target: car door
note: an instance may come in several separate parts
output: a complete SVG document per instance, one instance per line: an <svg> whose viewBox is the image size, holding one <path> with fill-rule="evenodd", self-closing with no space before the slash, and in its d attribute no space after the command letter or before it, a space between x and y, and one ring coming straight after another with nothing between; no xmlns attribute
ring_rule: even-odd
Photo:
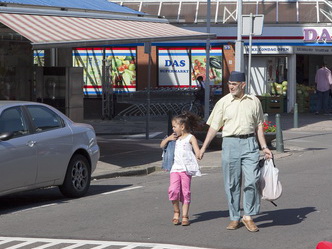
<svg viewBox="0 0 332 249"><path fill-rule="evenodd" d="M71 129L65 125L64 120L57 114L46 106L38 105L28 105L26 107L33 124L34 130L34 138L36 143L38 170L36 182L38 184L50 183L64 178L69 161L72 155L73 148L73 141Z"/></svg>
<svg viewBox="0 0 332 249"><path fill-rule="evenodd" d="M5 192L20 188L24 188L33 185L35 182L37 171L36 150L35 143L29 131L28 123L21 108L22 107L11 107L2 111L0 115L0 133L9 132L15 133L11 139L4 141L0 141L0 192Z"/></svg>

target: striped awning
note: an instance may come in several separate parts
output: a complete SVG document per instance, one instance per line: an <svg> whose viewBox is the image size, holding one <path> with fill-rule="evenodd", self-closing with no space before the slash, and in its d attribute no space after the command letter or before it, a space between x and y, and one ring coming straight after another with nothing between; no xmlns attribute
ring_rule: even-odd
<svg viewBox="0 0 332 249"><path fill-rule="evenodd" d="M128 20L100 18L68 16L47 15L37 14L5 13L0 13L0 22L21 35L31 41L34 49L41 49L61 47L71 47L96 46L117 44L168 41L183 40L197 40L210 38L214 38L216 34L203 33L180 28L165 22L151 21Z"/></svg>

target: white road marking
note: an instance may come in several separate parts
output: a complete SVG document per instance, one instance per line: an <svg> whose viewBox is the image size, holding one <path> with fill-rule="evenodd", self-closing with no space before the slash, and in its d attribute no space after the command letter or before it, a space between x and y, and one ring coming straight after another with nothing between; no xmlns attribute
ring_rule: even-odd
<svg viewBox="0 0 332 249"><path fill-rule="evenodd" d="M52 206L59 205L57 204L53 203L55 204L48 204L35 207L29 208L22 210L14 212L17 213L24 212L37 209L44 208Z"/></svg>
<svg viewBox="0 0 332 249"><path fill-rule="evenodd" d="M142 186L135 186L137 187L133 187L122 189L117 190L108 192L102 193L103 195L107 195L109 194L121 192L126 191L137 189L144 187Z"/></svg>
<svg viewBox="0 0 332 249"><path fill-rule="evenodd" d="M108 241L86 240L64 239L33 238L13 237L0 237L0 242L1 248L6 249L11 249L28 247L32 249L45 249L54 246L57 248L72 249L81 247L88 244L91 249L100 249L109 248L112 246L122 246L118 249L130 249L139 248L143 247L149 249L210 249L212 248L195 247L189 246L185 246L170 244L151 243L129 242ZM61 244L65 244L62 248ZM7 248L6 246L7 242L8 244ZM14 242L11 244L9 243ZM12 244L15 243L15 245Z"/></svg>
<svg viewBox="0 0 332 249"><path fill-rule="evenodd" d="M146 133L140 133L142 134L138 134L126 136L127 140L129 138L144 138L146 137ZM149 133L149 138L153 138L163 133L164 132L153 132Z"/></svg>

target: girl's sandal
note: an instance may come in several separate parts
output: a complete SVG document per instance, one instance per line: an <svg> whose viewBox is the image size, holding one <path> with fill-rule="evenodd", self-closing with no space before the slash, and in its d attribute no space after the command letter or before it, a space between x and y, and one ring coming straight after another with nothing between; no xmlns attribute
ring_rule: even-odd
<svg viewBox="0 0 332 249"><path fill-rule="evenodd" d="M179 218L176 218L173 217L172 221L173 225L180 225L181 224L179 220ZM180 216L180 212L174 211L174 214L178 214L178 217Z"/></svg>
<svg viewBox="0 0 332 249"><path fill-rule="evenodd" d="M189 218L188 216L184 216L182 217L182 221L181 225L184 226L189 226L190 225Z"/></svg>

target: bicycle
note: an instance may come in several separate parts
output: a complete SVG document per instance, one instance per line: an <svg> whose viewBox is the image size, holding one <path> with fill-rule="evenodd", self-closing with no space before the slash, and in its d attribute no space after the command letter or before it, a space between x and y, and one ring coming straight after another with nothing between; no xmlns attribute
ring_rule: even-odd
<svg viewBox="0 0 332 249"><path fill-rule="evenodd" d="M181 109L181 113L188 112L190 112L197 115L201 117L203 116L203 110L202 106L197 98L196 98L189 103L183 105Z"/></svg>
<svg viewBox="0 0 332 249"><path fill-rule="evenodd" d="M202 104L201 103L201 102L197 96L194 97L196 98L189 103L183 105L181 109L181 112L190 112L195 114L201 117L204 117L204 109ZM211 97L209 100L209 114L211 113L214 107L214 102Z"/></svg>

